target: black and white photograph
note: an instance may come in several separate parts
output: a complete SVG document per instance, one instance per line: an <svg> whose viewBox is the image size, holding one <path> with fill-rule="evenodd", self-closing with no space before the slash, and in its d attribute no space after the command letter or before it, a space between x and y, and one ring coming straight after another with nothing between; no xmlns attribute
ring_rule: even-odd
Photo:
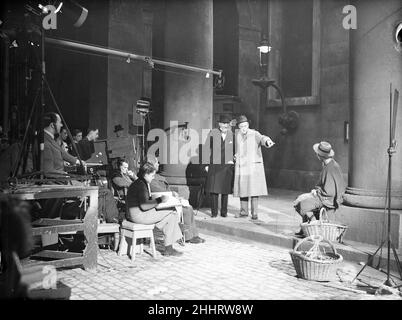
<svg viewBox="0 0 402 320"><path fill-rule="evenodd" d="M5 0L0 3L0 300L132 300L143 318L234 317L252 318L267 313L262 301L402 300L402 109L402 55L402 0ZM312 316L313 305L300 310L299 316Z"/></svg>

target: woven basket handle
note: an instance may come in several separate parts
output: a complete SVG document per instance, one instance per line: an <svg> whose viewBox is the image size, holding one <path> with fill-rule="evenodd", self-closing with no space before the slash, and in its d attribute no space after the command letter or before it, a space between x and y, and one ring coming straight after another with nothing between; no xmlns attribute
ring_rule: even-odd
<svg viewBox="0 0 402 320"><path fill-rule="evenodd" d="M324 206L320 209L319 216L319 220L321 224L325 222L329 222L328 213L327 215L327 211Z"/></svg>
<svg viewBox="0 0 402 320"><path fill-rule="evenodd" d="M325 239L320 235L311 235L313 236L309 236L303 239L298 242L293 250L296 251L300 246L300 245L309 240L311 240L315 243L323 242L328 243L333 251L334 254L337 255L337 251L335 247L329 240Z"/></svg>

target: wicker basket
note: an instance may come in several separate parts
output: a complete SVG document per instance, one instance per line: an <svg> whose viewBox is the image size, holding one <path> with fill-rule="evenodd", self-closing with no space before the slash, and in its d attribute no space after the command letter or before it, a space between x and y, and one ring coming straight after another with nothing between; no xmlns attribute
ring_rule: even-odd
<svg viewBox="0 0 402 320"><path fill-rule="evenodd" d="M337 241L342 244L342 239L348 227L344 225L334 224L329 222L327 214L325 208L321 208L318 221L314 221L310 223L302 223L301 228L305 236L320 235L325 239L331 241Z"/></svg>
<svg viewBox="0 0 402 320"><path fill-rule="evenodd" d="M331 275L335 273L337 265L343 261L343 257L338 253L332 243L321 236L310 236L299 241L293 250L289 252L291 256L294 267L298 276L299 277L307 280L320 281L329 281ZM303 253L296 250L301 246L299 245L309 240L313 240L315 246L321 242L325 242L329 244L333 252L333 253L325 252L325 256L333 259L329 260L320 260L308 257Z"/></svg>

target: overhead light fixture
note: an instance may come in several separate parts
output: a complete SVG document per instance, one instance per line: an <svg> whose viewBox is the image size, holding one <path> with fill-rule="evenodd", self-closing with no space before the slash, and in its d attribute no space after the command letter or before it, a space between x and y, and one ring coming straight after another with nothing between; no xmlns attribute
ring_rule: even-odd
<svg viewBox="0 0 402 320"><path fill-rule="evenodd" d="M60 2L60 3L57 8L56 7L55 13L58 13L63 5L63 2Z"/></svg>
<svg viewBox="0 0 402 320"><path fill-rule="evenodd" d="M73 26L76 27L81 27L84 22L86 21L88 14L88 10L84 7L82 6L78 3L72 0L67 0L65 1L56 1L54 4L55 8L56 8L55 12L57 13L61 13L63 17L65 17L71 21L73 22Z"/></svg>
<svg viewBox="0 0 402 320"><path fill-rule="evenodd" d="M46 14L50 11L45 7L47 6L43 6L43 5L39 3L38 6L42 11L42 13Z"/></svg>
<svg viewBox="0 0 402 320"><path fill-rule="evenodd" d="M400 52L402 52L402 22L398 22L395 28L394 35L394 40L396 45L396 49Z"/></svg>
<svg viewBox="0 0 402 320"><path fill-rule="evenodd" d="M402 22L401 22L397 24L395 31L395 41L399 43L401 43L402 41Z"/></svg>

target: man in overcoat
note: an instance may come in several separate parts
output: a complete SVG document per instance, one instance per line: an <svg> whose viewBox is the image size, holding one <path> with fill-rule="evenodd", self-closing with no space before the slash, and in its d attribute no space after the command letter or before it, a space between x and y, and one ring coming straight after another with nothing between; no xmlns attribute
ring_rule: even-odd
<svg viewBox="0 0 402 320"><path fill-rule="evenodd" d="M211 217L217 217L218 213L218 198L221 194L221 217L227 217L228 194L232 194L233 190L234 166L233 158L234 154L234 136L230 128L231 116L222 113L218 121L219 128L215 128L211 130L207 138L205 146L210 149L210 158L209 165L205 166L205 170L207 171L207 178L205 188L205 192L210 193L211 204Z"/></svg>
<svg viewBox="0 0 402 320"><path fill-rule="evenodd" d="M251 212L253 221L258 219L258 197L268 195L261 147L271 148L275 143L267 136L263 135L257 131L249 128L249 121L245 115L238 116L237 124L239 129L236 134L235 174L234 185L234 197L240 197L241 208L240 213L236 213L235 217L248 217L248 207L249 199L251 199Z"/></svg>

